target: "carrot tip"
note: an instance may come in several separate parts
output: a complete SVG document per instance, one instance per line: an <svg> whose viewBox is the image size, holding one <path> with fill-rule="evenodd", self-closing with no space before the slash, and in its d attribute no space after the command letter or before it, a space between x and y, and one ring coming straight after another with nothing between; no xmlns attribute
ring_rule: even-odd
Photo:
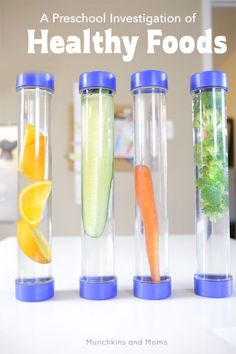
<svg viewBox="0 0 236 354"><path fill-rule="evenodd" d="M146 248L147 256L150 268L151 277L153 282L160 282L159 265L158 240L158 221L156 208L154 194L151 172L149 167L145 165L136 165L135 168L135 191L137 203L139 207L143 222L145 231L146 243Z"/></svg>

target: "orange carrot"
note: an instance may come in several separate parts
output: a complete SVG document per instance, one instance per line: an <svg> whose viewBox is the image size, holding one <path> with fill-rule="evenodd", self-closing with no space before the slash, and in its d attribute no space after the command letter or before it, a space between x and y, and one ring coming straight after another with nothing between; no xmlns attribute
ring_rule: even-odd
<svg viewBox="0 0 236 354"><path fill-rule="evenodd" d="M155 203L152 179L151 173L149 167L144 165L135 166L135 188L136 200L139 207L142 218L144 225L146 241L146 248L148 260L149 263L152 281L156 282L160 282L159 262L158 245L158 223L156 207Z"/></svg>

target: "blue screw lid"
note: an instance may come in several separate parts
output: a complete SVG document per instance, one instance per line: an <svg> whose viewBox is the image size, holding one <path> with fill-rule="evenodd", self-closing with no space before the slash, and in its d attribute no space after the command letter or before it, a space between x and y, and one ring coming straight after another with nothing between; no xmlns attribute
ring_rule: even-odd
<svg viewBox="0 0 236 354"><path fill-rule="evenodd" d="M212 298L223 298L231 296L233 291L233 279L231 275L228 276L224 275L199 274L198 274L195 274L194 279L194 288L195 294L199 295L200 296Z"/></svg>
<svg viewBox="0 0 236 354"><path fill-rule="evenodd" d="M130 83L131 91L138 88L145 87L159 87L168 90L168 77L166 73L162 71L154 70L147 70L143 71L139 71L132 74L131 77Z"/></svg>
<svg viewBox="0 0 236 354"><path fill-rule="evenodd" d="M28 302L36 302L48 300L54 296L54 279L50 278L51 279L42 279L39 281L35 279L31 279L21 280L16 279L15 284L15 294L17 299L21 301Z"/></svg>
<svg viewBox="0 0 236 354"><path fill-rule="evenodd" d="M213 71L204 71L193 74L190 79L190 91L198 90L198 89L210 87L220 87L226 89L224 90L228 90L228 83L227 74L221 71L217 71L211 70Z"/></svg>
<svg viewBox="0 0 236 354"><path fill-rule="evenodd" d="M18 90L25 87L37 87L44 88L49 90L54 91L54 75L50 73L42 72L24 72L17 76L16 83L16 90Z"/></svg>
<svg viewBox="0 0 236 354"><path fill-rule="evenodd" d="M117 295L117 278L113 276L106 276L104 277L81 277L80 280L80 296L83 298L91 300L105 300L113 298Z"/></svg>
<svg viewBox="0 0 236 354"><path fill-rule="evenodd" d="M171 296L171 278L168 276L163 276L161 277L161 281L157 283L155 283L151 281L151 277L149 276L144 277L136 276L133 281L133 288L134 296L142 299L151 300L158 300L165 299Z"/></svg>
<svg viewBox="0 0 236 354"><path fill-rule="evenodd" d="M116 91L116 79L115 75L109 72L103 71L93 71L89 72L85 72L80 75L79 80L79 91L90 88L102 88L111 89L112 91Z"/></svg>

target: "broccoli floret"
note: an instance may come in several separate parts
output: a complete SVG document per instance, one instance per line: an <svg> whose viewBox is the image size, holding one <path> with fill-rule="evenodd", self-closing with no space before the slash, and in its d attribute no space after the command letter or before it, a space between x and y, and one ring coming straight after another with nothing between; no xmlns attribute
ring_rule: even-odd
<svg viewBox="0 0 236 354"><path fill-rule="evenodd" d="M196 182L198 188L199 188L201 200L200 203L202 211L209 217L210 221L216 221L218 217L221 217L228 209L228 173L227 164L228 158L225 143L225 132L222 125L222 104L225 104L221 91L216 91L212 93L211 90L195 94L193 107L194 117L194 127L196 130L196 135L201 134L201 139L197 139L195 150L195 154L196 164L199 170Z"/></svg>

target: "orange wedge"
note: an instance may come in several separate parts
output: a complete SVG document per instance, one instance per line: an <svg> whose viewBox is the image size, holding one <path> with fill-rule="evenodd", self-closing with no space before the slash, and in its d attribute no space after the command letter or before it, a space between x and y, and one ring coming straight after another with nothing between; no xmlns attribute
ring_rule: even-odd
<svg viewBox="0 0 236 354"><path fill-rule="evenodd" d="M33 228L29 225L23 220L19 220L17 226L17 235L18 243L21 249L26 256L30 258L34 261L43 264L51 262L51 248L49 244L42 233L38 230Z"/></svg>
<svg viewBox="0 0 236 354"><path fill-rule="evenodd" d="M19 171L23 173L27 178L33 181L38 181L44 179L45 171L45 157L47 142L47 137L40 132L36 132L35 127L29 123L26 127L24 139L24 143L22 155L20 158Z"/></svg>
<svg viewBox="0 0 236 354"><path fill-rule="evenodd" d="M27 186L20 191L18 202L19 206L19 211L24 221L25 221L32 226L37 226L40 222L43 211L47 200L51 191L52 185L51 181L47 180L45 181L41 181Z"/></svg>

